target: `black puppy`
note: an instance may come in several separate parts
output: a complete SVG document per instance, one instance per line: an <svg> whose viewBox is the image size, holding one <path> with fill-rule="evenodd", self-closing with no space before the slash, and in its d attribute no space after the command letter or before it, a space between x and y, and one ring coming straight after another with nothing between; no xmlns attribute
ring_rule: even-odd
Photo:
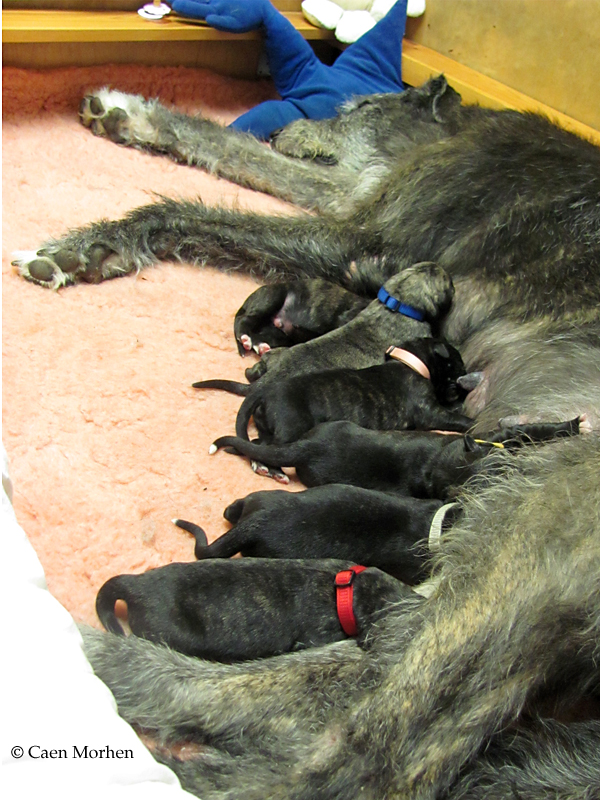
<svg viewBox="0 0 600 800"><path fill-rule="evenodd" d="M379 430L402 429L439 429L462 432L469 430L473 421L458 411L447 407L465 398L467 393L457 381L466 372L460 353L445 341L432 338L421 338L404 343L400 348L425 366L428 378L403 361L391 359L382 364L358 370L348 369L332 369L265 383L244 384L231 381L210 380L192 384L197 388L218 388L245 396L236 419L236 434L248 440L247 430L250 418L254 418L260 441L268 443L285 443L294 441L320 423L342 419L352 421L363 427Z"/></svg>
<svg viewBox="0 0 600 800"><path fill-rule="evenodd" d="M120 599L127 603L128 625L133 634L170 647L187 655L227 662L268 657L282 653L326 644L346 638L336 606L336 595L344 588L336 589L336 575L353 567L353 562L337 560L310 561L255 559L234 559L171 564L136 575L120 575L108 580L97 593L96 606L98 617L107 630L122 635L124 631L115 613L115 602ZM354 575L342 575L340 582L352 585L352 607L359 643L363 642L371 624L393 604L411 599L418 603L420 598L405 585L377 569L371 568Z"/></svg>
<svg viewBox="0 0 600 800"><path fill-rule="evenodd" d="M301 482L310 487L333 483L347 484L419 498L450 499L466 480L484 468L483 457L493 451L498 452L498 443L503 449L513 450L527 443L534 443L577 434L584 419L579 417L567 422L526 424L502 427L498 430L475 438L469 435L447 435L431 431L374 431L343 420L317 426L295 442L287 444L262 444L231 436L219 437L210 448L211 454L223 447L231 448L259 463L258 472L271 475L269 468L294 467Z"/></svg>
<svg viewBox="0 0 600 800"><path fill-rule="evenodd" d="M378 568L412 586L428 578L430 555L428 540L435 515L443 505L441 501L408 498L346 485L333 484L296 492L278 490L254 492L226 507L224 517L235 526L208 546L205 532L198 526L180 519L174 523L196 537L195 555L198 559L215 558L229 558L238 553L247 557L270 558L339 558ZM446 526L451 523L459 509L451 509L445 517Z"/></svg>
<svg viewBox="0 0 600 800"><path fill-rule="evenodd" d="M236 314L234 324L234 332L240 354L253 350L260 355L272 348L286 347L305 342L340 327L353 318L371 302L372 298L357 295L335 284L320 278L294 280L261 286L248 297Z"/></svg>

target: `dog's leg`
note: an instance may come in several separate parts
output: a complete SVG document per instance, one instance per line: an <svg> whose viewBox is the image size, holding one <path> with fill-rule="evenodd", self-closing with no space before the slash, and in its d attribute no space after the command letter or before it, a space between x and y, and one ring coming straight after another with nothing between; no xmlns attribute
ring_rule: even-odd
<svg viewBox="0 0 600 800"><path fill-rule="evenodd" d="M263 145L254 137L198 116L192 117L168 109L155 100L148 101L141 97L107 89L102 89L83 98L80 109L81 122L99 136L105 136L115 142L168 155L179 162L199 167L211 173L291 202L306 209L344 214L351 213L356 206L355 194L360 182L360 175L343 169L333 168L326 169L306 161L291 159Z"/></svg>
<svg viewBox="0 0 600 800"><path fill-rule="evenodd" d="M61 239L48 241L36 252L25 251L16 253L13 261L23 277L44 286L55 288L80 282L95 283L142 269L161 260L183 261L214 266L226 270L238 270L266 277L300 275L324 278L360 288L363 276L350 268L351 261L367 249L367 242L361 242L360 235L353 237L344 226L309 216L291 217L272 217L204 206L201 202L166 200L136 209L120 220L98 222L69 232ZM312 242L307 251L306 242Z"/></svg>
<svg viewBox="0 0 600 800"><path fill-rule="evenodd" d="M352 639L329 646L238 665L223 665L192 658L136 637L121 637L85 627L82 631L85 651L96 673L113 692L121 715L131 723L155 732L160 739L171 740L193 731L197 739L205 738L220 745L251 749L263 739L273 745L276 739L293 741L295 737L313 727L322 727L334 713L335 707L342 707L365 689L361 677L364 654Z"/></svg>

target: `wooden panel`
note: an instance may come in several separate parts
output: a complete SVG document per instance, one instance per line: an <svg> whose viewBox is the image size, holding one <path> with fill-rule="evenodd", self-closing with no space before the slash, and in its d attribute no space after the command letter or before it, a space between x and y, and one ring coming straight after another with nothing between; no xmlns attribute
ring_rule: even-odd
<svg viewBox="0 0 600 800"><path fill-rule="evenodd" d="M408 20L407 33L409 38L568 115L600 131L600 93L598 89L598 76L600 72L600 0L428 0L424 17Z"/></svg>
<svg viewBox="0 0 600 800"><path fill-rule="evenodd" d="M403 49L402 71L404 80L411 85L419 85L433 75L444 73L450 83L461 95L465 103L474 103L487 107L502 109L509 108L524 111L528 110L544 114L555 121L563 127L600 144L600 131L582 123L533 98L532 98L430 49L405 39Z"/></svg>
<svg viewBox="0 0 600 800"><path fill-rule="evenodd" d="M147 21L134 12L4 10L2 15L3 29L3 43L72 42L150 41L257 40L261 38L260 30L241 34L234 34L218 31L199 21L185 20L180 17L169 16L159 21ZM317 40L332 39L332 33L311 25L300 12L287 12L287 17L304 38Z"/></svg>
<svg viewBox="0 0 600 800"><path fill-rule="evenodd" d="M233 47L231 40L213 41L171 42L82 42L3 44L3 60L5 65L31 69L46 69L69 66L93 66L105 64L133 64L205 68L229 77L253 80L257 78L257 71L263 43L259 40L238 41Z"/></svg>

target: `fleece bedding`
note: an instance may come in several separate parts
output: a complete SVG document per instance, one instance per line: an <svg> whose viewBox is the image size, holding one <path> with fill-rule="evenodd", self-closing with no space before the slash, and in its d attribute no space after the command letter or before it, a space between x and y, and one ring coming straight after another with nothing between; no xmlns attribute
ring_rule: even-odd
<svg viewBox="0 0 600 800"><path fill-rule="evenodd" d="M245 460L223 453L207 454L214 437L233 432L239 398L224 393L191 389L193 381L217 377L241 380L254 357L239 358L232 331L234 313L257 285L252 278L184 264L160 264L141 273L95 286L82 285L53 292L23 281L10 265L13 251L36 248L48 238L98 219L116 217L159 196L190 198L271 213L294 214L290 206L181 165L95 137L78 122L78 104L86 90L105 85L159 99L189 113L200 112L226 124L259 102L276 96L270 81L253 83L224 78L203 70L133 66L108 66L40 71L3 68L2 438L9 460L14 489L11 506L6 506L5 571L12 574L9 614L13 618L8 641L18 655L12 659L15 690L9 706L15 720L27 718L9 737L2 755L16 768L9 747L34 744L63 747L46 735L59 716L71 745L99 743L86 737L90 720L102 717L94 703L103 692L80 653L74 621L99 626L93 607L97 590L111 576L193 559L193 538L171 524L175 516L201 523L211 541L229 528L221 513L230 502L253 491L281 487L253 473ZM58 770L56 761L29 760L25 773L40 789L46 781L71 775L72 760ZM149 758L144 779L155 785L166 773ZM141 777L121 764L125 783L138 783ZM101 796L105 784L90 771L86 775ZM109 696L99 703L120 725ZM41 606L21 600L32 592L43 601ZM101 744L131 740L116 734ZM171 774L169 790L181 792ZM303 488L292 478L289 491ZM19 540L24 530L30 545ZM83 734L71 742L73 730Z"/></svg>

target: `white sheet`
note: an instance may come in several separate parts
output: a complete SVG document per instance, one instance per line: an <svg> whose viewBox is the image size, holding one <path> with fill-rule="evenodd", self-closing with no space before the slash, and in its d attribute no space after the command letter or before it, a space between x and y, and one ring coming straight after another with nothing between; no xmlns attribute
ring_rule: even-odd
<svg viewBox="0 0 600 800"><path fill-rule="evenodd" d="M35 552L15 517L6 454L2 445L2 541L3 637L2 784L5 798L39 798L56 795L62 798L86 798L183 800L193 796L182 790L174 773L156 762L129 725L118 716L114 699L107 687L95 676L81 648L81 637L71 616L48 591L43 570Z"/></svg>

